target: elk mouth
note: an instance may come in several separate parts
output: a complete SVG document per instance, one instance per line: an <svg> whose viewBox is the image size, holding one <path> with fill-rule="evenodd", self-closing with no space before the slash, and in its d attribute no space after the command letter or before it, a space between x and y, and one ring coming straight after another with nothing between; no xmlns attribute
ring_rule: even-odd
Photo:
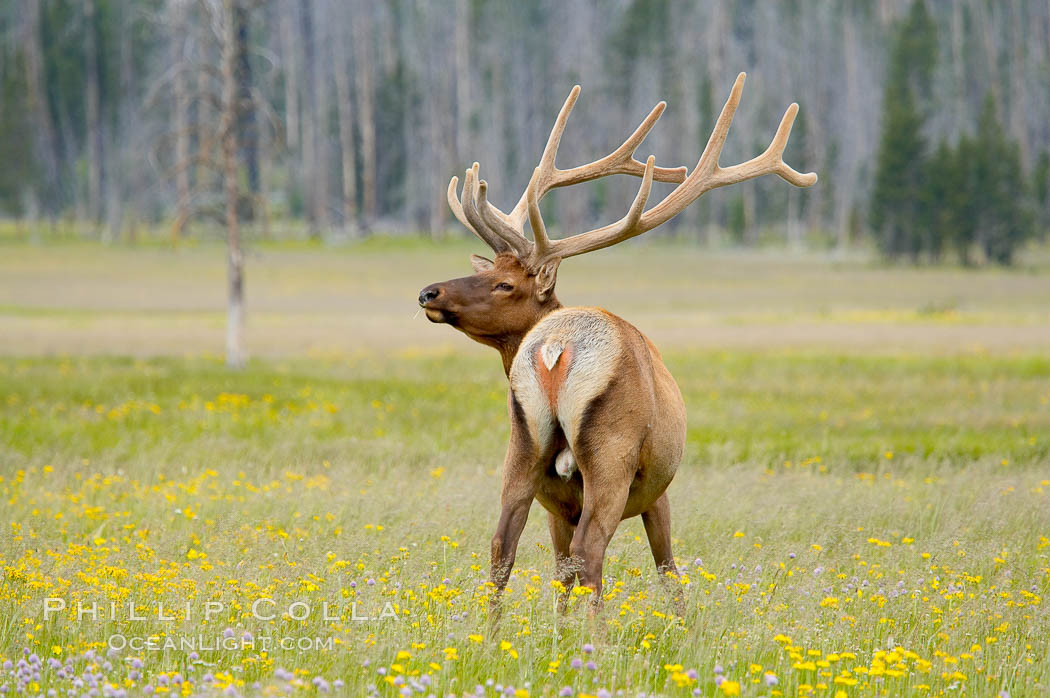
<svg viewBox="0 0 1050 698"><path fill-rule="evenodd" d="M425 307L424 312L428 320L434 323L455 325L457 318L456 314L450 311L442 309L430 307Z"/></svg>

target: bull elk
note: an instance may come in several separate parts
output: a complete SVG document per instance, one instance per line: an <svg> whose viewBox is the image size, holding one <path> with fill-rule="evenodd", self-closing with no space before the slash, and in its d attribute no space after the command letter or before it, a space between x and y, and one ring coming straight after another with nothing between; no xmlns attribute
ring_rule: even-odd
<svg viewBox="0 0 1050 698"><path fill-rule="evenodd" d="M687 417L681 392L653 343L631 324L599 307L563 307L554 293L558 267L563 259L601 249L647 232L668 221L709 190L774 173L799 188L815 184L817 175L797 173L782 158L799 105L790 104L767 151L751 160L724 168L717 163L742 93L746 74L740 73L695 169L655 167L652 155L644 164L633 156L666 107L661 101L622 145L602 159L570 169L557 169L555 159L566 123L581 89L575 85L561 109L526 191L508 214L489 203L487 183L479 178L477 162L465 173L462 194L457 196L458 177L451 178L447 201L458 220L496 252L494 260L472 255L473 275L426 286L417 299L431 322L449 324L476 341L498 349L510 384L508 399L511 433L502 476L501 513L491 545L491 580L499 594L509 579L518 543L534 498L546 509L556 560L556 577L568 590L578 577L600 603L604 553L620 521L640 514L658 571L674 570L667 489L683 456ZM625 216L617 222L564 239L550 239L540 214L539 201L551 190L618 174L641 177L641 185ZM664 200L646 211L653 180L679 184ZM532 240L523 234L526 219L531 227Z"/></svg>

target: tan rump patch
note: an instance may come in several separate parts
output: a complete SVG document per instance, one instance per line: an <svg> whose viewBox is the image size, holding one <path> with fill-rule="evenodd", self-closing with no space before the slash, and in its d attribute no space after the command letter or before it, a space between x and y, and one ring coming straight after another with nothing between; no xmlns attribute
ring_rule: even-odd
<svg viewBox="0 0 1050 698"><path fill-rule="evenodd" d="M551 412L556 413L558 393L566 379L572 359L573 353L571 343L563 346L561 342L554 341L538 346L535 355L535 366L536 376L542 391L546 396Z"/></svg>
<svg viewBox="0 0 1050 698"><path fill-rule="evenodd" d="M622 351L622 340L614 320L609 314L595 308L565 308L551 313L538 323L523 340L510 371L511 387L524 412L529 429L541 451L546 452L556 427L560 425L569 444L577 443L579 426L587 406L608 387Z"/></svg>

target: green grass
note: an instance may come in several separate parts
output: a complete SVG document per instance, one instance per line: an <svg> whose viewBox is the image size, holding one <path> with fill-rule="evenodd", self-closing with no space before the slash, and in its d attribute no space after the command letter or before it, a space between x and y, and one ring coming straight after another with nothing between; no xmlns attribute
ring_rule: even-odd
<svg viewBox="0 0 1050 698"><path fill-rule="evenodd" d="M113 691L205 694L303 693L460 695L511 687L518 695L613 694L786 696L1041 695L1050 691L1050 506L1050 334L1046 264L1013 271L893 268L808 255L718 253L660 245L628 246L564 263L558 288L563 303L605 305L656 340L685 395L690 420L685 458L670 491L678 577L658 579L638 519L622 523L606 558L605 610L592 617L586 596L573 596L570 613L560 616L543 511L532 510L498 626L489 617L488 542L497 519L502 458L507 439L506 382L494 353L415 315L414 294L428 282L467 273L469 246L378 240L333 250L300 243L253 246L248 265L248 368L231 373L222 364L224 256L215 243L166 248L3 242L0 265L0 664L37 653L42 669L0 669L0 686L34 695L100 679ZM105 652L118 638L152 638L156 646ZM269 621L250 613L258 599L271 599L282 614ZM252 634L254 647L219 647L225 632ZM76 602L99 604L100 617L76 616ZM313 644L305 653L279 646L282 637ZM47 598L62 599L66 608L44 619ZM166 640L204 642L201 648L163 648ZM69 664L64 679L47 659Z"/></svg>
<svg viewBox="0 0 1050 698"><path fill-rule="evenodd" d="M224 672L217 684L282 684L274 669L301 669L306 691L313 676L345 680L347 694L397 692L382 676L430 676L440 694L467 692L489 680L547 696L565 685L590 694L601 688L679 695L715 691L715 664L749 696L810 686L816 693L939 692L963 685L968 696L1041 692L1050 680L1045 605L1050 527L1046 498L1050 419L1050 361L1044 358L879 358L812 354L688 352L667 357L691 409L687 455L671 491L676 549L682 570L676 604L655 576L638 521L624 523L609 550L606 610L593 620L583 608L558 616L543 516L536 510L525 533L502 624L490 628L487 610L487 543L498 509L499 467L506 438L505 381L493 356L255 362L236 375L209 359L12 358L0 362L1 495L12 523L0 536L6 580L0 593L0 654L15 657L24 648L61 659L104 644L111 635L217 637L228 627L257 637L338 639L331 651L209 650L195 664L186 650L131 652L146 662L141 685L177 671L203 691L202 675ZM190 602L191 618L168 622L75 618L75 600L138 604L142 615ZM314 612L306 621L260 621L247 611L260 594L280 605L308 601ZM355 600L357 616L379 615L388 600L397 619L322 621L319 604ZM43 598L67 598L70 609L44 623ZM594 643L596 670L571 668L585 643ZM199 617L207 600L227 605L206 623ZM805 667L832 654L829 678ZM110 681L126 678L128 665L115 662ZM885 652L898 646L901 666L889 661L887 676ZM777 687L765 687L766 672L777 675Z"/></svg>

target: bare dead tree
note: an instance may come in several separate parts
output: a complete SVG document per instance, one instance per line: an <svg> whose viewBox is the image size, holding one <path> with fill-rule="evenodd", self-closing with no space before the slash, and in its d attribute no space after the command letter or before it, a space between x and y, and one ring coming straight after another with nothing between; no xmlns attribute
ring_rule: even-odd
<svg viewBox="0 0 1050 698"><path fill-rule="evenodd" d="M173 79L173 95L174 99L173 122L176 141L175 154L177 162L184 163L189 162L191 133L189 123L190 98L187 82L187 70L183 69L187 62L186 43L186 28L187 0L169 0L169 9L171 16L173 60L176 70ZM179 167L176 171L176 214L171 230L172 243L175 244L183 233L190 214L191 196L190 167Z"/></svg>
<svg viewBox="0 0 1050 698"><path fill-rule="evenodd" d="M241 368L245 360L243 343L244 305L244 281L243 254L241 249L238 207L240 197L237 170L238 134L238 88L235 73L235 65L238 53L237 43L239 36L235 26L235 14L239 11L237 0L224 0L222 54L222 107L220 127L225 198L227 254L227 284L228 290L226 352L226 365L232 368Z"/></svg>
<svg viewBox="0 0 1050 698"><path fill-rule="evenodd" d="M323 236L329 232L330 223L329 208L329 131L328 127L329 105L329 90L324 49L328 36L328 18L322 15L320 22L317 17L312 17L313 21L306 41L307 57L305 67L310 72L311 104L314 131L313 146L315 151L314 166L311 176L312 202L314 214L313 219L319 233ZM314 0L304 1L304 7L309 5L311 14L324 9Z"/></svg>
<svg viewBox="0 0 1050 698"><path fill-rule="evenodd" d="M177 119L175 131L160 142L158 150L174 141L175 161L161 176L175 176L179 189L180 227L195 215L210 215L221 221L225 228L227 267L227 309L226 364L234 369L244 365L246 354L243 341L245 272L242 239L244 211L261 212L261 225L266 226L266 208L260 196L242 188L240 178L245 173L250 183L256 154L244 149L253 142L245 133L259 129L255 114L261 114L278 135L277 120L257 89L245 84L244 65L249 53L248 28L252 13L259 6L255 0L198 0L202 39L194 62L185 50L175 49L176 59L166 75L153 86L145 101L148 108L163 92L169 78L175 87L175 102L188 118L191 104L197 104L199 114L218 114L218 123L198 120L196 124L184 123ZM188 0L172 0L173 27L186 27L188 13L174 6ZM216 45L220 60L218 70L207 59ZM196 91L191 94L185 76L197 73ZM188 175L195 167L198 174L191 186ZM191 147L190 134L196 134L196 152ZM190 32L176 31L178 37L186 37ZM177 42L184 47L186 38Z"/></svg>
<svg viewBox="0 0 1050 698"><path fill-rule="evenodd" d="M255 79L249 54L249 5L244 2L236 2L234 9L235 54L234 74L237 90L236 98L237 102L236 110L239 157L245 168L247 186L252 195L249 206L241 211L249 219L255 219L255 207L261 187L260 142L254 86Z"/></svg>
<svg viewBox="0 0 1050 698"><path fill-rule="evenodd" d="M283 3L280 7L279 31L280 37L282 69L284 88L285 125L286 143L289 150L293 152L298 149L300 140L299 129L299 96L295 20L294 15L294 6L290 3Z"/></svg>
<svg viewBox="0 0 1050 698"><path fill-rule="evenodd" d="M83 6L84 18L84 48L86 77L85 86L85 108L88 163L87 174L88 193L87 212L92 225L97 225L101 212L102 153L99 61L95 14L95 0L84 0Z"/></svg>
<svg viewBox="0 0 1050 698"><path fill-rule="evenodd" d="M137 104L131 99L133 79L135 70L132 38L131 19L126 13L121 20L121 32L119 41L118 102L114 131L110 139L111 143L108 170L110 174L107 190L106 225L101 234L106 242L117 241L126 230L129 238L134 238L136 221L134 201L135 180L134 173L138 170L137 159L121 157L128 152L115 146L117 142L131 130ZM131 210L130 216L127 209Z"/></svg>
<svg viewBox="0 0 1050 698"><path fill-rule="evenodd" d="M470 9L468 0L456 0L455 19L455 39L454 43L455 61L455 70L454 74L456 95L456 126L454 151L457 155L468 147L471 106L470 82L471 78L470 47L471 43Z"/></svg>
<svg viewBox="0 0 1050 698"><path fill-rule="evenodd" d="M214 30L210 19L213 13L209 9L208 0L199 0L200 16L198 26L198 45L196 120L199 126L197 148L200 156L196 179L199 186L207 181L213 175L205 163L211 163L213 140L207 130L213 122L212 110L219 100L206 98L214 95L212 84L213 78L209 52L209 48L213 45L215 37Z"/></svg>
<svg viewBox="0 0 1050 698"><path fill-rule="evenodd" d="M371 44L372 38L371 3L358 1L353 6L355 11L352 37L355 65L355 79L358 99L359 115L358 121L361 137L362 182L363 196L363 226L368 229L376 217L378 208L376 187L377 169L373 75L374 68Z"/></svg>
<svg viewBox="0 0 1050 698"><path fill-rule="evenodd" d="M356 237L357 223L356 147L353 132L354 113L352 101L348 60L344 42L340 38L336 37L328 42L332 52L332 63L336 88L338 121L341 157L343 222L344 228L351 237ZM334 19L345 20L345 4L336 0L329 7Z"/></svg>
<svg viewBox="0 0 1050 698"><path fill-rule="evenodd" d="M42 0L23 0L22 46L25 56L26 81L28 88L28 105L35 125L36 151L41 161L44 176L45 192L33 192L47 214L52 217L56 215L55 201L59 171L57 138L54 121L47 105L44 59L41 32L41 22Z"/></svg>

